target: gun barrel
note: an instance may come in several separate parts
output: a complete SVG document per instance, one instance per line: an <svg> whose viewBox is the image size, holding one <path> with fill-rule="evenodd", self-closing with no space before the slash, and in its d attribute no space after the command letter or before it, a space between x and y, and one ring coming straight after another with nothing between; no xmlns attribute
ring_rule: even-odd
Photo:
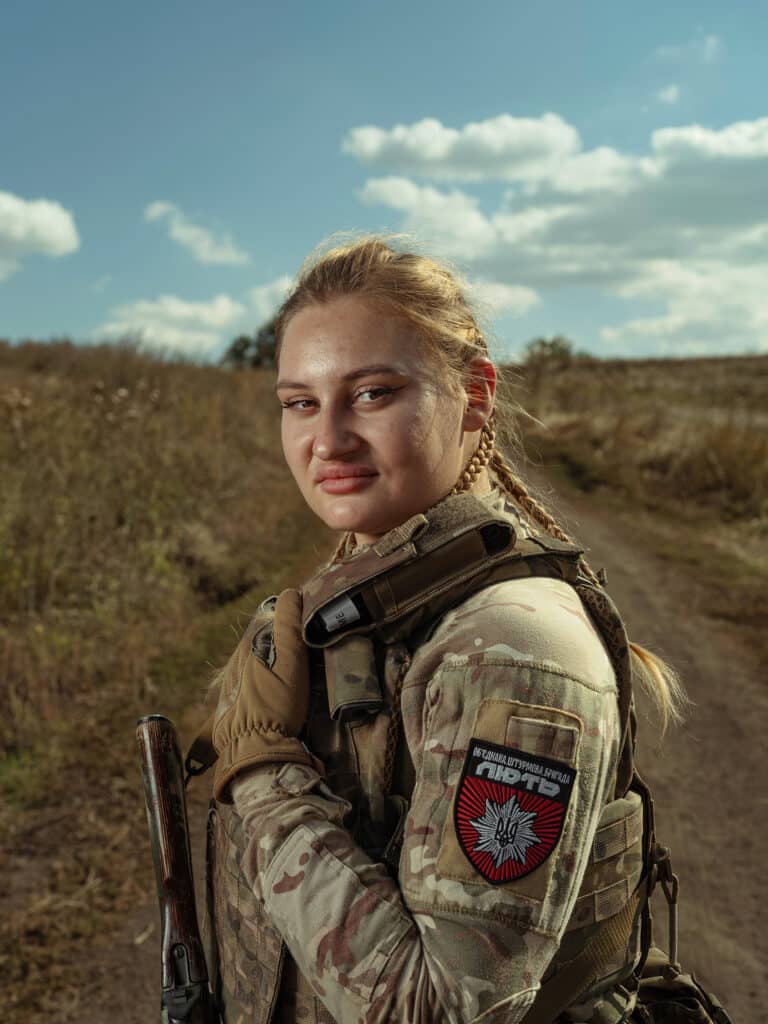
<svg viewBox="0 0 768 1024"><path fill-rule="evenodd" d="M145 801L161 916L162 1005L165 1020L190 1024L216 1024L218 1020L210 996L204 952L196 911L182 760L177 734L172 722L162 715L149 715L139 720L136 733L140 754Z"/></svg>

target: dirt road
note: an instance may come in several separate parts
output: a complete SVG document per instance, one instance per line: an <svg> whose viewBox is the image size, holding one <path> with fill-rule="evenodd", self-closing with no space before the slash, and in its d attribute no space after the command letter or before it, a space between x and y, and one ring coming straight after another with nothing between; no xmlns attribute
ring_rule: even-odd
<svg viewBox="0 0 768 1024"><path fill-rule="evenodd" d="M710 618L702 609L701 587L678 563L650 554L642 541L655 528L652 520L642 514L635 529L628 518L619 522L592 498L572 493L557 502L579 540L588 547L593 566L607 568L608 589L625 617L632 638L661 654L676 667L694 704L684 726L672 729L660 745L652 721L640 720L640 769L654 792L658 837L671 848L674 868L680 879L680 958L705 986L711 987L731 1013L735 1024L756 1024L763 1019L768 990L768 934L765 927L765 883L762 867L768 831L768 796L763 788L768 762L768 684L765 667L748 647L737 625ZM658 897L654 899L655 919L663 935L667 905Z"/></svg>
<svg viewBox="0 0 768 1024"><path fill-rule="evenodd" d="M713 620L702 611L701 588L678 564L649 554L642 540L654 526L649 520L618 520L595 499L574 494L557 502L571 529L589 549L593 565L607 568L609 589L627 621L632 638L662 654L679 669L695 705L685 726L672 731L660 747L652 723L641 720L640 764L655 793L659 837L672 849L674 868L681 878L680 959L717 993L737 1024L756 1024L764 1018L763 1004L768 995L768 931L764 925L765 882L760 868L768 835L768 799L764 786L768 746L768 687L764 669L746 646L737 625ZM150 899L117 934L105 938L93 976L97 1001L92 1014L79 1012L77 1024L101 1024L108 1019L130 1024L143 1024L158 1019L159 979L157 910ZM198 783L192 812L199 851L205 800ZM656 919L664 932L665 905L656 901Z"/></svg>

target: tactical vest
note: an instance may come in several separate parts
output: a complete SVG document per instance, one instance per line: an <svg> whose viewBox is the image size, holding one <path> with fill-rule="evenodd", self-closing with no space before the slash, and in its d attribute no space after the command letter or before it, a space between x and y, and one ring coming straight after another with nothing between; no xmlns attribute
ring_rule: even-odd
<svg viewBox="0 0 768 1024"><path fill-rule="evenodd" d="M518 537L510 510L496 511L471 493L450 498L390 531L375 544L319 573L303 587L304 638L310 650L312 693L305 743L325 763L329 787L353 806L348 828L372 858L386 863L396 878L402 831L414 782L414 773L399 725L399 692L414 650L430 636L443 615L477 590L507 580L538 575L563 580L575 588L607 647L616 678L622 737L613 799L603 808L583 881L563 939L524 1024L548 1024L574 1002L593 1008L579 1020L619 1021L632 1008L637 976L650 946L649 894L659 876L670 896L671 934L675 933L673 879L666 852L655 843L651 796L634 769L635 722L628 641L621 618L607 594L579 573L580 549L549 537ZM252 893L239 867L246 840L238 814L230 805L215 803L210 807L208 829L208 915L210 972L225 1024L282 1022L334 1024L331 1017L293 964L279 934ZM203 736L194 745L187 763L211 761ZM271 640L269 623L253 639L254 650Z"/></svg>

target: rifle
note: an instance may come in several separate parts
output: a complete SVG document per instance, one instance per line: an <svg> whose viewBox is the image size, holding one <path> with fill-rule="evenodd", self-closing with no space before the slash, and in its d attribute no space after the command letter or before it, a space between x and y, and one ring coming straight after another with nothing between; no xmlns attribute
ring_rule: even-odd
<svg viewBox="0 0 768 1024"><path fill-rule="evenodd" d="M208 976L196 911L182 763L177 733L172 722L162 715L149 715L138 720L136 733L140 754L145 800L161 916L161 948L162 982L161 1011L163 1024L221 1024L209 987Z"/></svg>

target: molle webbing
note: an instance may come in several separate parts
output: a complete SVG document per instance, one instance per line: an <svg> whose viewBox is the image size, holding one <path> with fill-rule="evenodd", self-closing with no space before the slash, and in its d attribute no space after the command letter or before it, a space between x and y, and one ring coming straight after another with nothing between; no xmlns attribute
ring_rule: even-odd
<svg viewBox="0 0 768 1024"><path fill-rule="evenodd" d="M643 842L644 828L642 799L638 793L630 792L626 797L615 800L605 806L594 838L589 860L567 928L568 932L589 926L613 916L620 911L632 895L643 873Z"/></svg>

